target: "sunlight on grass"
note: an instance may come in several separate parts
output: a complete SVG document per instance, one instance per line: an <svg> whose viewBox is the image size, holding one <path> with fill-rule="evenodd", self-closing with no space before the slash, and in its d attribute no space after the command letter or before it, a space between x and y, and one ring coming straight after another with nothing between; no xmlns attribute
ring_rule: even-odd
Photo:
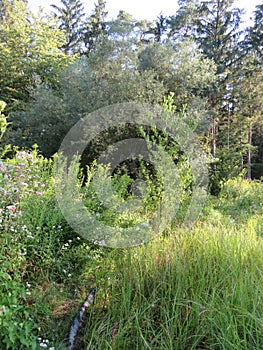
<svg viewBox="0 0 263 350"><path fill-rule="evenodd" d="M247 230L246 226L229 228L212 229L204 222L198 225L190 232L173 232L170 237L154 241L142 247L119 254L116 263L115 278L111 286L112 298L107 306L100 310L96 310L88 322L85 337L93 349L96 343L102 349L158 349L260 349L263 344L262 328L263 324L262 317L263 308L262 299L262 289L263 285L262 274L263 261L262 250L262 241L251 228ZM98 289L97 304L103 303L105 290ZM113 340L110 336L114 321L118 321L118 330Z"/></svg>

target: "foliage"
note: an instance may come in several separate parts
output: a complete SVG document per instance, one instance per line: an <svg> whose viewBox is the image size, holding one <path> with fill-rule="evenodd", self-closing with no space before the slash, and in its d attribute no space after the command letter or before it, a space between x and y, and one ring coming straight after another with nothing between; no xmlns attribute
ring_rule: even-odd
<svg viewBox="0 0 263 350"><path fill-rule="evenodd" d="M178 4L179 6L178 10L176 14L168 17L167 20L168 34L169 38L174 41L181 40L181 38L192 38L195 36L197 28L197 21L199 17L203 14L200 7L200 2L197 0L178 0Z"/></svg>
<svg viewBox="0 0 263 350"><path fill-rule="evenodd" d="M63 52L68 55L71 54L82 53L83 38L83 34L84 20L83 21L84 13L84 8L83 3L79 0L61 0L61 5L59 6L52 4L53 9L55 10L54 15L57 20L59 24L59 29L65 33L66 38L66 42L61 48Z"/></svg>
<svg viewBox="0 0 263 350"><path fill-rule="evenodd" d="M253 51L256 52L255 62L260 65L261 63L262 65L263 41L263 14L262 16L263 8L263 4L256 6L256 8L254 12L254 21L253 26L247 28L247 33L245 43L245 50L246 48L249 52Z"/></svg>
<svg viewBox="0 0 263 350"><path fill-rule="evenodd" d="M0 237L1 283L0 310L1 348L31 349L44 347L62 349L72 319L90 285L98 284L95 314L92 307L88 312L87 327L84 322L84 346L112 347L134 349L134 338L139 349L147 343L152 349L163 347L172 350L175 346L192 347L224 348L228 343L243 349L261 348L262 343L261 303L262 231L263 224L262 183L236 179L225 184L219 198L209 198L203 214L192 230L181 230L177 223L167 231L165 237L159 237L143 246L126 250L119 250L97 247L77 236L65 221L55 201L54 182L52 175L52 160L44 159L35 149L31 152L18 151L13 159L6 159L0 163L1 198L0 207ZM90 169L87 187L81 190L85 195L87 207L102 216L108 224L117 225L125 222L116 219L112 211L107 214L92 196L91 185L93 170ZM118 199L125 203L130 197L131 177L117 174L112 180ZM142 213L123 213L119 214L129 226L129 217L137 221ZM117 325L113 337L111 333L115 321ZM167 107L172 108L171 101L166 100ZM153 208L149 207L148 216Z"/></svg>
<svg viewBox="0 0 263 350"><path fill-rule="evenodd" d="M105 1L99 0L90 16L85 20L81 1L62 1L66 8L58 7L57 19L40 13L36 17L28 10L25 1L2 0L0 6L0 136L7 146L1 152L0 173L0 349L64 349L70 323L92 284L97 286L95 306L90 308L82 326L79 348L124 349L259 349L263 347L262 329L263 209L262 182L248 180L256 169L258 178L262 175L263 148L262 95L262 4L256 7L253 24L240 37L241 9L233 9L233 0L216 1L180 0L178 13L167 18L161 15L154 21L138 21L122 10L114 20L106 21ZM140 160L120 165L109 180L106 168L95 168L92 162L100 150L120 137L143 136L148 142L153 141L173 158L180 176L177 185L170 188L170 198L175 197L180 208L175 219L162 234L143 246L119 250L98 246L96 241L87 241L77 235L63 216L56 200L52 158L67 131L84 115L115 103L130 101L164 104L167 113L178 113L189 128L197 132L202 146L214 156L210 176L214 197L209 195L202 214L192 229L180 227L191 199L193 178L183 152L164 130L126 127L112 129L97 138L90 146L87 173L74 169L80 175L76 185L88 211L111 228L132 226L145 221L153 216L163 195L162 177L147 163ZM98 195L108 184L113 189L110 203ZM48 159L42 156L36 146L28 151L36 141ZM143 207L135 206L137 198L144 198ZM77 61L75 53L82 55ZM8 124L12 123L2 138Z"/></svg>
<svg viewBox="0 0 263 350"><path fill-rule="evenodd" d="M134 19L130 14L120 11L116 18L108 20L105 1L98 0L91 15L86 15L81 1L62 1L61 5L54 7L57 14L33 16L28 10L24 1L3 0L1 4L0 43L3 47L0 56L0 96L7 104L6 111L12 124L5 143L29 148L37 142L45 155L52 155L69 129L82 115L106 105L126 101L161 103L163 97L172 92L179 111L186 103L188 115L194 116L199 124L200 140L205 141L204 147L209 147L214 158L224 160L224 165L214 162L211 169L211 185L218 188L219 182L245 170L248 177L261 176L262 152L262 119L260 113L260 83L262 68L261 30L262 26L261 4L255 8L253 24L241 32L243 10L233 7L233 0L211 2L196 0L180 0L178 11L168 18L161 15L153 22ZM76 59L75 53L83 58L63 72L65 67ZM247 94L251 85L252 92Z"/></svg>
<svg viewBox="0 0 263 350"><path fill-rule="evenodd" d="M240 177L227 181L224 185L220 194L220 200L220 210L224 209L224 213L230 216L234 219L240 216L240 221L246 222L251 215L260 215L262 211L263 206L262 187L262 183L256 180L252 182L248 180L244 180Z"/></svg>
<svg viewBox="0 0 263 350"><path fill-rule="evenodd" d="M163 88L162 83L156 82L151 72L146 72L143 74L139 74L135 66L129 70L123 69L123 65L126 65L130 59L134 62L135 58L133 52L125 48L119 50L119 54L118 58L114 58L114 53L116 46L110 42L106 41L88 58L82 58L72 65L60 75L61 93L59 97L55 90L47 90L44 86L39 88L35 94L35 102L27 112L23 119L27 121L22 136L18 132L16 142L22 146L30 147L33 143L37 143L44 154L50 156L57 151L63 138L69 130L81 117L102 107L120 102L138 101L139 102L156 102L161 100L163 95Z"/></svg>
<svg viewBox="0 0 263 350"><path fill-rule="evenodd" d="M87 255L92 251L95 255L96 248L88 245L74 233L65 221L56 203L52 175L52 161L42 158L36 149L31 152L18 151L14 159L8 159L0 163L0 182L1 186L0 215L0 252L1 268L0 325L1 332L0 341L1 348L12 349L34 349L46 343L43 339L46 339L45 330L45 324L51 316L50 301L50 295L45 293L46 284L58 283L65 278L69 279L81 271L88 259ZM50 349L52 349L52 338L48 335Z"/></svg>
<svg viewBox="0 0 263 350"><path fill-rule="evenodd" d="M46 156L50 156L57 151L62 140L68 131L82 116L106 106L122 102L144 102L152 104L161 104L163 96L173 91L176 104L180 110L183 104L187 102L189 114L193 114L197 121L201 120L205 110L205 103L199 101L203 92L214 80L214 66L212 62L203 58L196 50L193 43L185 43L174 49L170 44L151 44L133 50L133 38L121 41L118 35L116 40L104 38L96 45L96 50L87 57L82 57L60 74L60 94L55 90L48 89L44 86L39 87L34 94L35 101L23 115L18 114L13 117L25 121L24 127L16 131L13 142L25 147L31 147L34 142L38 144L41 150Z"/></svg>
<svg viewBox="0 0 263 350"><path fill-rule="evenodd" d="M107 12L105 9L106 5L106 1L102 0L98 0L98 3L96 4L92 14L90 15L86 24L86 26L83 32L83 39L86 50L82 53L87 56L93 51L96 49L97 45L106 33L106 20Z"/></svg>
<svg viewBox="0 0 263 350"><path fill-rule="evenodd" d="M2 113L4 110L6 106L6 103L5 102L0 100L0 140L1 140L4 134L9 123L8 124L6 116Z"/></svg>
<svg viewBox="0 0 263 350"><path fill-rule="evenodd" d="M197 96L203 96L204 91L212 85L215 80L215 67L212 60L206 59L203 55L199 53L196 46L192 40L186 40L175 46L170 43L154 43L145 46L140 53L139 58L139 70L144 71L152 71L156 74L156 79L163 82L167 92L173 92L176 105L181 108L183 104L190 105Z"/></svg>
<svg viewBox="0 0 263 350"><path fill-rule="evenodd" d="M43 82L47 86L51 86L56 89L58 85L58 71L69 63L69 58L65 57L59 49L64 41L64 35L50 17L46 17L41 15L35 16L27 10L25 2L16 0L14 1L5 0L2 5L4 8L4 14L0 19L0 92L1 98L8 104L8 111L26 108L25 105L30 99L30 94L37 84Z"/></svg>

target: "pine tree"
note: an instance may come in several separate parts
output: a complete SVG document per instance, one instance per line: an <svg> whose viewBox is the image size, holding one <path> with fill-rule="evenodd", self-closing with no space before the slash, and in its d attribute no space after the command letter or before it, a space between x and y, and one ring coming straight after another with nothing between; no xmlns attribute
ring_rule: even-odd
<svg viewBox="0 0 263 350"><path fill-rule="evenodd" d="M167 30L167 18L160 14L157 18L152 24L149 28L146 34L152 34L155 42L159 42L163 41Z"/></svg>
<svg viewBox="0 0 263 350"><path fill-rule="evenodd" d="M83 3L79 0L61 0L61 7L53 4L51 5L55 11L54 15L57 19L59 23L59 28L65 32L66 36L66 42L61 48L67 55L74 54L80 54L82 50L83 42L83 24L84 8Z"/></svg>
<svg viewBox="0 0 263 350"><path fill-rule="evenodd" d="M262 65L263 49L263 4L261 5L256 6L256 10L254 12L254 25L249 28L248 28L246 37L245 42L245 49L250 52L254 52L256 54L255 57L257 64Z"/></svg>
<svg viewBox="0 0 263 350"><path fill-rule="evenodd" d="M247 169L247 177L250 178L253 176L260 178L263 174L263 99L263 72L262 68L263 46L263 5L257 5L254 14L254 24L246 30L246 35L242 47L245 54L244 57L241 68L240 77L240 100L239 98L241 125L243 120L249 120L249 128L246 129L247 146L243 156L245 165ZM248 125L245 121L244 126Z"/></svg>
<svg viewBox="0 0 263 350"><path fill-rule="evenodd" d="M219 182L226 179L233 174L232 170L234 166L232 162L233 158L232 149L230 149L231 127L235 103L233 95L235 91L235 82L238 76L238 64L242 58L239 42L241 33L239 29L242 11L239 9L232 8L234 0L216 0L214 1L200 2L200 11L201 15L196 22L196 40L202 53L207 57L213 59L216 65L217 71L217 80L213 87L209 90L207 95L209 100L211 121L210 138L211 136L211 149L213 157L219 159L218 166L212 164L212 178L215 178L212 182L215 192ZM229 174L224 170L220 169L220 163L228 164Z"/></svg>
<svg viewBox="0 0 263 350"><path fill-rule="evenodd" d="M84 44L86 49L83 53L87 56L93 51L95 50L96 46L101 38L102 38L105 33L106 35L106 17L108 13L106 10L106 1L104 0L98 0L98 4L95 4L95 8L92 14L91 14L86 22L85 27L83 31Z"/></svg>
<svg viewBox="0 0 263 350"><path fill-rule="evenodd" d="M201 15L201 11L200 4L199 0L178 0L179 9L176 14L168 17L167 21L167 25L168 37L173 41L177 42L183 39L189 38L194 39L196 35L197 21Z"/></svg>

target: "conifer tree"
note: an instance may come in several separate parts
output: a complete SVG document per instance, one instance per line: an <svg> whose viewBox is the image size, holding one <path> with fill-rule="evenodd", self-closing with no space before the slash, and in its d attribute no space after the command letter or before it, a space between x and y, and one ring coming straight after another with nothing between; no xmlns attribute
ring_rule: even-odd
<svg viewBox="0 0 263 350"><path fill-rule="evenodd" d="M66 42L61 48L67 55L74 54L78 54L82 51L83 41L83 24L84 8L83 3L79 0L61 0L61 6L59 6L52 4L52 8L55 10L54 15L57 19L59 24L59 28L65 32L66 38Z"/></svg>
<svg viewBox="0 0 263 350"><path fill-rule="evenodd" d="M98 2L95 6L93 13L89 16L86 22L85 27L83 30L83 37L84 41L85 49L83 53L87 56L93 51L95 50L96 46L101 38L106 34L106 17L108 13L106 10L106 1L104 0L98 0Z"/></svg>
<svg viewBox="0 0 263 350"><path fill-rule="evenodd" d="M263 49L263 4L261 5L256 6L256 10L254 12L254 21L253 25L249 29L248 27L245 43L245 49L250 52L254 52L256 54L255 56L255 60L257 64L262 65Z"/></svg>
<svg viewBox="0 0 263 350"><path fill-rule="evenodd" d="M245 55L240 68L240 95L238 101L238 106L240 109L239 117L240 117L239 123L246 131L246 143L247 147L243 153L243 160L244 166L247 170L247 178L255 177L260 178L263 174L263 97L263 70L262 66L263 48L263 4L256 6L254 13L254 24L246 30L246 36L242 46Z"/></svg>
<svg viewBox="0 0 263 350"><path fill-rule="evenodd" d="M194 39L196 36L197 21L201 15L201 11L200 4L199 0L178 0L178 4L179 6L178 10L175 15L169 16L167 19L167 27L168 35L169 39L176 42L188 38Z"/></svg>

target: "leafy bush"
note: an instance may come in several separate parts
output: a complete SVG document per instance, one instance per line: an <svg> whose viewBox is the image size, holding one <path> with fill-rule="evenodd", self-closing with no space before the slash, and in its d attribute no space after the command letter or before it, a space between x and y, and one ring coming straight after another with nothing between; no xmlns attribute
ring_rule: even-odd
<svg viewBox="0 0 263 350"><path fill-rule="evenodd" d="M258 181L254 181L244 180L241 177L230 180L228 180L224 185L220 194L221 201L221 207L225 212L236 217L243 217L245 221L248 216L255 214L262 215L263 211L263 186L262 182Z"/></svg>

